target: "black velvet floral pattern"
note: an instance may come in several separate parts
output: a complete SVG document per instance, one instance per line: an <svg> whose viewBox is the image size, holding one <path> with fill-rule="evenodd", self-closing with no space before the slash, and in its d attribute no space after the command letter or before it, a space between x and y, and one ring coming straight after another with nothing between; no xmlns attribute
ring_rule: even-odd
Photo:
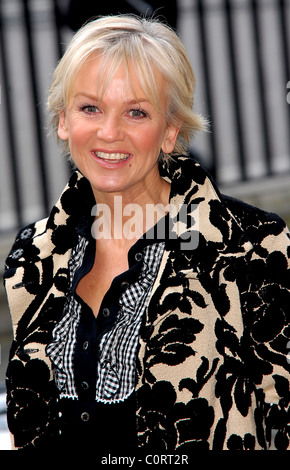
<svg viewBox="0 0 290 470"><path fill-rule="evenodd" d="M280 218L220 194L208 175L198 164L185 157L178 157L169 164L160 166L161 175L172 181L171 202L198 207L200 226L196 226L197 216L189 212L184 232L177 236L168 236L158 278L152 292L140 334L140 346L137 361L136 391L137 403L137 427L139 446L142 451L190 453L199 450L243 450L264 449L268 447L272 428L278 429L275 440L277 448L283 450L289 447L290 362L288 358L290 335L290 297L289 238L284 223ZM89 217L94 201L88 181L75 171L48 219L29 226L20 231L6 261L5 282L15 331L7 373L8 424L17 448L47 447L54 428L56 391L49 359L44 351L51 338L52 330L61 317L67 290L68 260L77 235L76 228L82 219ZM198 234L198 243L194 250L181 249L182 234ZM177 220L176 214L169 220L170 234L174 235Z"/></svg>

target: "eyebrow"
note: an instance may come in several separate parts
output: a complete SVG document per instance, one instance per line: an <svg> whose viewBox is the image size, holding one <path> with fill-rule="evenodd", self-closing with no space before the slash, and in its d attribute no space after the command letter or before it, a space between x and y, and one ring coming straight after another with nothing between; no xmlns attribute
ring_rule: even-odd
<svg viewBox="0 0 290 470"><path fill-rule="evenodd" d="M148 98L144 97L139 97L141 98L133 98L135 99L125 101L125 104L130 105L134 105L145 102L151 104L151 103ZM90 93L84 92L80 92L76 94L72 97L75 99L79 97L83 97L98 102L99 100L97 96L89 94Z"/></svg>

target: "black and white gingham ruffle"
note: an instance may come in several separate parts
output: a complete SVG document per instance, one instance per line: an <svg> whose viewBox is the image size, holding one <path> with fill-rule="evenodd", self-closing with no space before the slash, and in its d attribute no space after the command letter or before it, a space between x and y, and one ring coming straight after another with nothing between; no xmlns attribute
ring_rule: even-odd
<svg viewBox="0 0 290 470"><path fill-rule="evenodd" d="M133 391L135 387L135 366L140 326L158 270L164 250L164 241L146 246L143 251L143 263L140 275L137 281L126 288L122 293L119 300L120 310L115 324L112 329L105 333L100 342L96 389L96 400L105 403L114 403L125 400ZM47 346L46 350L54 366L54 374L56 383L60 391L60 398L78 398L74 381L73 360L73 353L75 348L77 328L80 320L81 307L74 295L70 295L66 303L64 315L53 331L53 341ZM78 243L72 252L69 264L71 286L76 271L82 264L88 241L80 236Z"/></svg>

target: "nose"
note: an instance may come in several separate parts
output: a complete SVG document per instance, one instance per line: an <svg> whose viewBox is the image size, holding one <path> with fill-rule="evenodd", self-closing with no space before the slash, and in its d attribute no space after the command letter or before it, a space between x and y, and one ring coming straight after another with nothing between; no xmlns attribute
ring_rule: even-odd
<svg viewBox="0 0 290 470"><path fill-rule="evenodd" d="M99 123L97 131L97 137L102 140L108 142L113 142L117 141L122 140L123 136L123 131L120 118L112 113L109 113L104 115Z"/></svg>

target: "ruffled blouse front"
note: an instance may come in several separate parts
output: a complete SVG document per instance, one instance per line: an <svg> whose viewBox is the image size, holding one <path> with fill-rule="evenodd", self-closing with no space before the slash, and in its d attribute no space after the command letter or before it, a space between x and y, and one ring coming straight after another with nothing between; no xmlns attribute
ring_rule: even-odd
<svg viewBox="0 0 290 470"><path fill-rule="evenodd" d="M89 242L86 237L80 236L78 242L72 253L69 264L70 280L70 289L62 318L53 330L53 341L47 346L46 351L53 365L55 381L60 393L60 398L66 398L79 399L75 377L75 352L79 346L77 342L79 337L78 331L82 328L83 316L89 313L92 328L96 327L95 334L96 338L95 345L91 352L94 356L92 364L96 364L96 370L91 371L96 378L95 400L104 403L115 403L125 400L135 389L135 377L136 357L141 323L158 270L164 249L164 242L157 243L139 240L131 249L129 253L129 270L115 278L101 305L100 313L96 319L91 310L75 293L76 284L80 279L80 270L82 275L89 269L91 264L84 269L88 259L94 259Z"/></svg>

